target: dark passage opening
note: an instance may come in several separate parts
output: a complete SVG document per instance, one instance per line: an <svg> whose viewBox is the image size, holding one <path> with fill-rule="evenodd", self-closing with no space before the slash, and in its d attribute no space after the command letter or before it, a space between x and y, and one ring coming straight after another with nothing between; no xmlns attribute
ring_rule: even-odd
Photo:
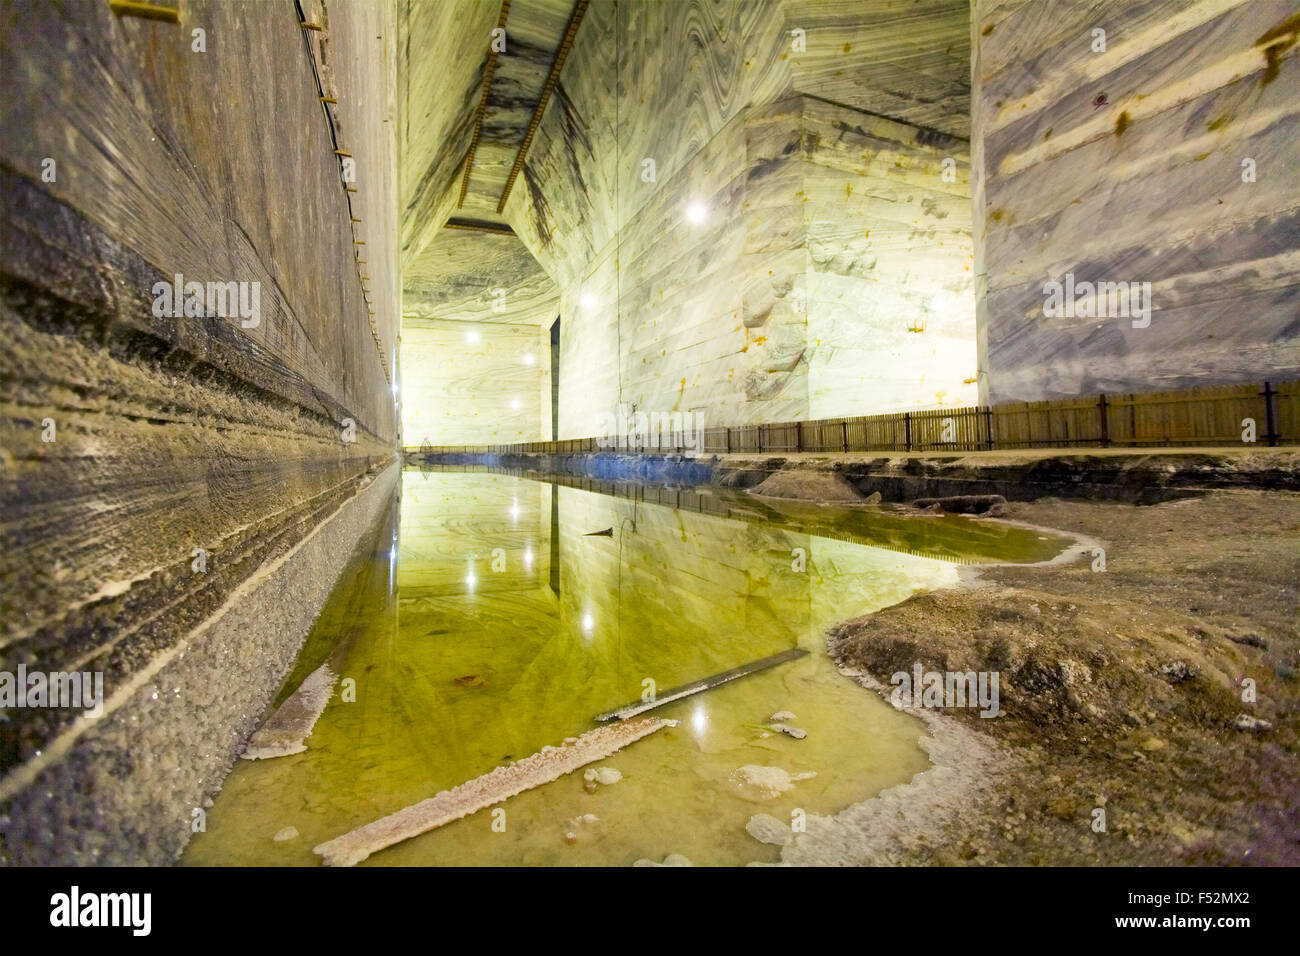
<svg viewBox="0 0 1300 956"><path fill-rule="evenodd" d="M550 330L551 350L551 440L558 440L558 409L559 387L560 353L560 317L557 317Z"/></svg>

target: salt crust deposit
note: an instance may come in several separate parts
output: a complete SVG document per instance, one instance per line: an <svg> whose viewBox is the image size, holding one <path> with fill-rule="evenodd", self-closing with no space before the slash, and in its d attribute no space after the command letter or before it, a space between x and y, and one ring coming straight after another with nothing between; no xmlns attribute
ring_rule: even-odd
<svg viewBox="0 0 1300 956"><path fill-rule="evenodd" d="M244 759L265 759L298 753L306 750L305 743L330 699L338 676L324 663L304 679L298 688L250 739L248 746L242 755Z"/></svg>
<svg viewBox="0 0 1300 956"><path fill-rule="evenodd" d="M782 733L795 739L804 739L807 735L806 730L783 723L775 723L768 726L770 730Z"/></svg>
<svg viewBox="0 0 1300 956"><path fill-rule="evenodd" d="M864 496L845 477L837 473L798 469L776 470L756 487L750 489L750 494L761 496L828 502L860 502Z"/></svg>
<svg viewBox="0 0 1300 956"><path fill-rule="evenodd" d="M793 840L793 832L789 825L777 818L769 814L761 813L750 818L745 828L748 833L760 842L782 846L790 844Z"/></svg>
<svg viewBox="0 0 1300 956"><path fill-rule="evenodd" d="M601 767L588 770L584 772L584 780L587 782L593 782L603 785L611 785L619 782L622 778L621 772L613 768Z"/></svg>
<svg viewBox="0 0 1300 956"><path fill-rule="evenodd" d="M636 860L632 866L641 867L690 867L694 864L682 854L667 854L662 863L656 862L652 860L644 858Z"/></svg>
<svg viewBox="0 0 1300 956"><path fill-rule="evenodd" d="M502 767L314 847L328 866L350 866L362 861L372 853L500 802L521 792L555 780L590 763L607 758L625 746L672 724L657 717L608 724L584 734L575 742L558 747L545 747L539 752L507 766Z"/></svg>
<svg viewBox="0 0 1300 956"><path fill-rule="evenodd" d="M910 861L918 847L966 819L976 819L987 810L985 805L1000 774L1014 771L1013 762L984 736L965 727L961 722L931 710L906 708L907 712L922 718L934 736L921 738L918 742L934 764L908 782L882 791L877 797L853 805L832 816L807 815L807 831L799 833L781 852L782 865L899 865ZM837 662L842 673L884 696L887 689L869 673Z"/></svg>
<svg viewBox="0 0 1300 956"><path fill-rule="evenodd" d="M772 799L793 788L796 782L815 777L817 773L809 772L792 775L782 768L757 765L745 765L732 772L730 779L738 788L741 796L751 799L765 800Z"/></svg>
<svg viewBox="0 0 1300 956"><path fill-rule="evenodd" d="M174 825L177 809L207 806L253 728L255 718L274 697L359 537L379 521L401 474L401 467L387 467L367 490L349 498L288 551L263 566L235 589L219 609L111 694L100 719L85 719L54 741L44 753L4 778L20 790L8 805L5 838L16 861L30 865L168 865L178 859L192 830ZM77 824L91 816L114 824L90 827ZM179 688L180 694L154 693L157 688Z"/></svg>

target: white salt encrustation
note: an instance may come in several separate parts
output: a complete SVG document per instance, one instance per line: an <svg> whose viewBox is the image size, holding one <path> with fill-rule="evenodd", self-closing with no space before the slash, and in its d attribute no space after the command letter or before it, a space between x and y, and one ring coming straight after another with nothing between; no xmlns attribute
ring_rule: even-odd
<svg viewBox="0 0 1300 956"><path fill-rule="evenodd" d="M588 764L609 757L625 746L673 723L659 718L645 718L609 724L585 733L574 742L558 747L545 747L539 752L507 766L502 767L314 847L328 866L350 866L362 861L372 853L503 801L526 790L551 782Z"/></svg>
<svg viewBox="0 0 1300 956"><path fill-rule="evenodd" d="M298 688L251 737L247 747L242 755L244 759L263 759L289 755L305 751L305 742L330 699L338 677L326 662L305 678Z"/></svg>

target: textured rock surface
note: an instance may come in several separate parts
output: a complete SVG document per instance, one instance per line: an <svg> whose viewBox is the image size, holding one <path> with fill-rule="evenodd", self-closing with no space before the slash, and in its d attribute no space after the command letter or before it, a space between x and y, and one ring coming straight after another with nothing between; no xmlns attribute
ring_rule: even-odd
<svg viewBox="0 0 1300 956"><path fill-rule="evenodd" d="M601 417L626 406L649 412L697 411L713 424L784 420L973 400L976 364L969 195L969 9L962 0L925 0L904 6L794 0L590 4L502 215L494 205L571 8L567 0L517 0L507 13L505 49L489 62L489 38L501 7L487 0L403 13L406 102L403 242L408 342L427 352L430 386L409 412L406 442L457 444L550 434L550 405L544 361L522 374L477 347L452 352L453 330L425 328L428 318L478 319L499 287L514 304L485 320L533 322L534 304L561 318L558 438L596 433ZM467 242L437 230L451 215L509 224L556 286L556 300L492 255L461 255L441 264L447 250L514 242L487 235ZM468 387L499 409L477 419L458 408ZM466 181L462 174L479 104L485 111Z"/></svg>
<svg viewBox="0 0 1300 956"><path fill-rule="evenodd" d="M304 14L325 29L304 34L293 4L252 6L198 1L183 4L181 25L112 14L105 3L14 5L0 17L0 53L14 82L0 106L0 186L7 198L0 225L0 532L0 670L102 672L111 712L92 723L66 708L12 709L0 723L0 858L25 862L162 862L173 858L189 832L190 812L216 783L274 690L368 515L360 502L384 497L381 488L358 493L391 457L398 435L393 394L397 315L393 31L384 5L303 2ZM247 325L238 314L158 315L155 284L179 274L188 282L257 284L260 314ZM207 46L196 50L190 30L202 27Z"/></svg>
<svg viewBox="0 0 1300 956"><path fill-rule="evenodd" d="M797 473L838 474L869 497L878 493L885 502L904 502L924 497L962 495L1001 495L1010 500L1032 500L1045 497L1088 498L1146 503L1191 495L1210 488L1243 488L1300 490L1300 452L1280 448L1275 450L1216 449L1159 453L1119 450L1066 454L1051 451L880 457L869 454L767 456L734 454L690 459L674 456L599 454L552 455L447 453L407 456L412 464L485 465L560 475L585 475L600 479L753 488L787 467Z"/></svg>
<svg viewBox="0 0 1300 956"><path fill-rule="evenodd" d="M1297 659L1300 650L1294 619L1300 563L1294 543L1300 505L1293 495L1225 490L1197 499L1138 508L1110 503L1049 501L1011 505L1011 518L1083 534L1104 546L1110 560L1099 574L1088 547L1075 549L1049 567L994 567L977 570L977 586L932 591L831 629L831 653L861 681L888 695L890 675L916 665L954 671L996 670L1001 674L999 717L985 720L972 708L921 711L935 737L925 744L935 765L908 784L829 818L813 817L782 858L789 863L1040 865L1295 865L1300 814L1296 801ZM1244 677L1256 682L1259 695L1243 702ZM1242 730L1242 717L1268 726Z"/></svg>
<svg viewBox="0 0 1300 956"><path fill-rule="evenodd" d="M3 778L4 825L0 832L0 860L24 864L163 864L176 860L189 837L195 812L220 784L288 670L356 540L374 527L393 497L399 469L390 467L277 565L264 566L223 610L152 658L125 684L108 683L109 704L103 717L71 726L41 754Z"/></svg>
<svg viewBox="0 0 1300 956"><path fill-rule="evenodd" d="M1295 377L1300 367L1300 262L1295 251L1300 225L1300 194L1293 171L1300 163L1300 63L1296 41L1300 11L1294 3L1217 0L1094 3L1082 0L979 0L974 5L973 159L982 399L996 403L1104 392L1138 392ZM1130 317L1046 317L1044 283L1063 280L1068 272L1078 281L1149 281L1154 309L1148 327L1134 328ZM1247 159L1254 166L1254 182L1243 181ZM1098 29L1105 31L1106 51L1096 50Z"/></svg>
<svg viewBox="0 0 1300 956"><path fill-rule="evenodd" d="M840 474L832 472L807 471L796 469L784 469L774 472L760 484L750 490L754 494L775 497L827 501L861 501L862 494Z"/></svg>

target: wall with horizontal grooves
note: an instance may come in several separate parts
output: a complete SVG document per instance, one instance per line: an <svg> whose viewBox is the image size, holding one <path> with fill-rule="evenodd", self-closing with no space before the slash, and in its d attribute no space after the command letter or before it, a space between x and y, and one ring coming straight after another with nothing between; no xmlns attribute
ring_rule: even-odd
<svg viewBox="0 0 1300 956"><path fill-rule="evenodd" d="M78 725L79 708L12 708L0 728L0 862L161 861L183 844L190 809L218 783L225 764L202 751L205 732L235 746L269 699L340 567L322 559L309 571L282 570L276 584L298 604L248 619L238 660L191 647L186 660L206 678L203 726L175 724L144 693L173 689L153 670L245 584L310 538L330 515L349 514L358 490L392 455L398 436L395 404L385 368L393 366L397 316L395 250L365 235L396 237L392 10L387 4L302 2L305 16L324 28L305 35L294 3L247 5L197 1L181 4L181 24L114 16L106 3L11 5L0 16L0 55L10 81L0 109L0 340L0 670L103 672L106 695L125 694L112 723ZM246 329L236 317L154 315L154 285L179 273L188 281L260 283L261 322ZM139 799L109 796L110 783L128 768ZM345 556L361 531L353 517L332 543ZM165 762L143 755L146 740L172 739ZM337 148L352 154L357 176L345 186ZM363 273L355 250L368 246L379 254ZM203 29L205 51L195 50L194 29ZM196 569L196 548L206 552L206 570Z"/></svg>
<svg viewBox="0 0 1300 956"><path fill-rule="evenodd" d="M972 25L976 245L978 250L981 402L1028 401L1102 392L1141 392L1296 377L1300 367L1300 191L1294 171L1300 166L1300 8L1295 3L1216 0L1093 3L1082 0L976 0ZM1149 282L1153 307L1147 327L1134 327L1131 316L1061 317L1045 314L1045 282L1062 282L1068 272L1081 282ZM1094 52L1095 30L1105 30L1106 50ZM1246 160L1253 161L1255 182L1242 181Z"/></svg>

